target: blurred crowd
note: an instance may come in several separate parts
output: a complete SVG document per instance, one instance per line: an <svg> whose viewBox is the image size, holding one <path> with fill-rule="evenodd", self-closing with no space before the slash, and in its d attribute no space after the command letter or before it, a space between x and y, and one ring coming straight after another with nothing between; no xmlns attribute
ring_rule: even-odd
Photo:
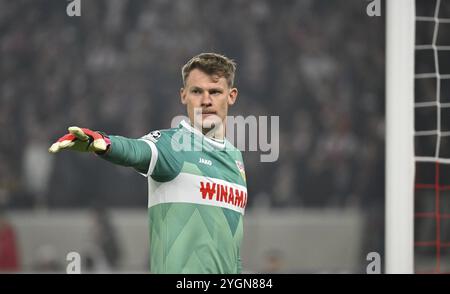
<svg viewBox="0 0 450 294"><path fill-rule="evenodd" d="M97 159L92 155L66 154L48 155L47 149L55 139L65 133L68 126L76 125L115 134L136 138L156 129L169 128L172 118L186 112L179 101L178 92L182 82L180 68L194 54L212 51L222 53L236 60L238 64L236 83L240 94L237 104L231 109L231 115L280 116L280 158L275 163L260 163L260 152L244 152L250 197L248 207L358 207L372 209L374 204L382 206L384 183L384 17L368 17L365 12L367 2L356 0L324 1L217 0L213 1L157 0L149 1L111 0L81 1L81 17L69 17L66 13L67 2L54 0L12 1L0 0L0 133L0 197L7 207L22 208L66 208L89 207L93 202L112 207L145 207L147 191L146 181L132 170L115 166Z"/></svg>

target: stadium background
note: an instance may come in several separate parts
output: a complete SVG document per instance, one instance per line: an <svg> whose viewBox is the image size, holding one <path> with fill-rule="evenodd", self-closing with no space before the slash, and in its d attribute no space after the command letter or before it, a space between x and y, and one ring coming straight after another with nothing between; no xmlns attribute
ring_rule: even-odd
<svg viewBox="0 0 450 294"><path fill-rule="evenodd" d="M250 272L365 272L367 252L379 252L383 257L384 237L384 58L385 36L384 1L381 17L369 17L366 13L367 0L316 1L222 0L155 0L151 1L109 0L81 1L81 17L66 16L66 1L53 0L13 1L0 0L0 133L0 198L4 219L12 223L18 237L19 272L65 271L65 254L74 248L64 243L72 238L80 250L95 247L83 266L116 272L148 270L146 226L147 181L130 169L117 167L88 155L67 153L51 156L46 149L68 126L77 125L131 137L139 137L155 129L168 128L173 117L185 113L177 95L181 84L180 67L192 56L201 52L216 51L235 59L238 64L237 83L240 93L237 104L231 110L231 115L278 115L280 119L280 158L274 163L259 163L259 152L244 152L249 195L243 257L244 269ZM133 248L140 248L142 256L134 256L133 266L127 266ZM92 236L85 243L78 236ZM281 232L275 239L273 232ZM315 261L305 260L308 255Z"/></svg>

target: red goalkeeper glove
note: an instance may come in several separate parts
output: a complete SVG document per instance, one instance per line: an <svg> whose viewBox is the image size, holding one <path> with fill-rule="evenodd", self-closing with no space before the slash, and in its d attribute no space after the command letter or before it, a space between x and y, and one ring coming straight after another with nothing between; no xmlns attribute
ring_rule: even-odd
<svg viewBox="0 0 450 294"><path fill-rule="evenodd" d="M111 144L109 137L105 134L85 128L80 128L75 126L68 128L69 133L65 135L60 138L48 149L50 153L55 153L65 149L77 151L82 152L95 152L101 154L105 153L109 148Z"/></svg>

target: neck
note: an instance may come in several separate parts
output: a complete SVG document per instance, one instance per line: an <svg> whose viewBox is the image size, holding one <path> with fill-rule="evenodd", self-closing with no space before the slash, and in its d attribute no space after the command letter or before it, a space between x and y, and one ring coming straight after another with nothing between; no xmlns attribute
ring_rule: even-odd
<svg viewBox="0 0 450 294"><path fill-rule="evenodd" d="M218 140L223 140L225 136L224 127L223 128L222 126L215 129L203 128L202 131L203 135L211 139Z"/></svg>
<svg viewBox="0 0 450 294"><path fill-rule="evenodd" d="M193 127L202 132L203 135L211 139L218 140L224 140L225 136L225 122L221 122L223 123L219 126L211 128L202 128L201 130L194 125L191 124Z"/></svg>

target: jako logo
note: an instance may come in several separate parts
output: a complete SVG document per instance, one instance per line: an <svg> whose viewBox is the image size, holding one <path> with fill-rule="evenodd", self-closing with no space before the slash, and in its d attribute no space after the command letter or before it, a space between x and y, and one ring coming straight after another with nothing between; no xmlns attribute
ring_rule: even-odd
<svg viewBox="0 0 450 294"><path fill-rule="evenodd" d="M366 11L367 15L371 17L376 16L381 16L381 7L380 0L372 0L372 2L367 5Z"/></svg>
<svg viewBox="0 0 450 294"><path fill-rule="evenodd" d="M81 0L70 0L68 1L72 1L67 5L66 12L69 17L77 16L81 16Z"/></svg>
<svg viewBox="0 0 450 294"><path fill-rule="evenodd" d="M199 158L199 163L201 163L207 165L212 166L212 162L213 161L209 160L203 158Z"/></svg>

